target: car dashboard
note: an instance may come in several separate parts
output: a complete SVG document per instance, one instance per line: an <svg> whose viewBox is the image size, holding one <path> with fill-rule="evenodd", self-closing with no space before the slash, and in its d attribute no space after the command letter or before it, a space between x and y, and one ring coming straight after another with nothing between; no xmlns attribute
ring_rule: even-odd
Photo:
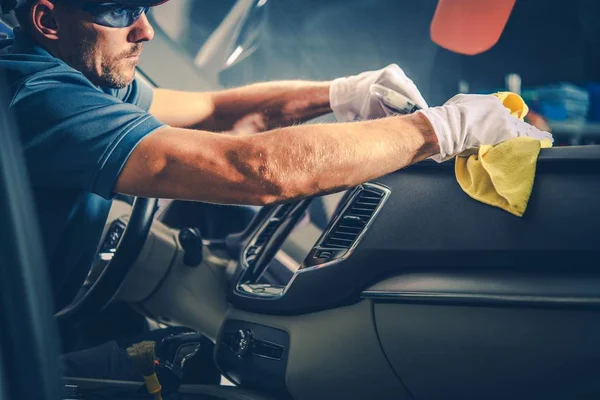
<svg viewBox="0 0 600 400"><path fill-rule="evenodd" d="M469 198L457 184L452 164L422 163L345 192L326 195L263 209L246 231L228 238L228 244L238 256L235 271L230 280L228 302L232 307L219 334L216 359L221 369L237 382L264 387L264 377L269 375L272 390L290 390L289 376L302 376L308 363L315 367L314 361L300 361L301 350L333 355L338 341L347 347L337 355L342 360L376 358L377 351L383 350L396 371L411 380L410 390L417 388L424 398L436 398L444 392L421 384L424 370L444 376L440 362L450 357L449 346L459 346L471 332L480 332L485 337L496 337L494 331L502 330L511 341L520 332L510 327L530 325L529 319L542 318L530 327L537 332L535 340L543 340L561 319L589 317L578 311L598 307L600 294L596 288L598 278L590 269L590 260L597 259L598 249L588 232L596 231L599 209L592 196L600 187L597 183L599 147L591 148L558 148L545 151L540 157L534 189L526 215L521 218ZM442 355L433 363L423 361L421 354L427 354L428 343L438 345ZM502 360L493 341L486 343L485 350L473 354ZM510 343L516 349L510 359L534 345L522 337ZM309 333L304 325L327 314L332 321L321 321L319 333ZM474 374L489 386L494 378L484 370ZM453 382L444 382L445 389L457 395L461 389ZM470 360L455 360L466 376ZM368 347L375 343L369 356L351 346ZM540 371L548 367L532 360L531 370ZM353 309L353 321L344 321L340 315ZM414 371L410 360L421 360L422 368ZM563 310L552 316L540 310ZM447 326L440 331L435 328L442 320ZM482 383L481 394L489 395ZM495 326L504 318L503 327Z"/></svg>
<svg viewBox="0 0 600 400"><path fill-rule="evenodd" d="M596 266L599 253L597 242L600 184L600 146L545 149L539 157L534 188L523 219L469 198L458 185L452 163L423 162L352 189L259 209L242 232L226 235L217 248L205 242L205 263L187 266L184 247L178 237L181 227L202 223L193 216L197 205L173 202L156 223L134 279L126 283L121 297L152 317L164 317L203 332L216 342L215 359L222 373L238 385L300 398L507 398L514 389L555 399L575 387L580 392L600 389L584 372L593 358L600 356L595 345L599 326L600 284ZM574 366L567 375L545 356L560 353L556 361ZM564 383L551 390L529 373ZM502 385L498 377L514 380L514 385Z"/></svg>

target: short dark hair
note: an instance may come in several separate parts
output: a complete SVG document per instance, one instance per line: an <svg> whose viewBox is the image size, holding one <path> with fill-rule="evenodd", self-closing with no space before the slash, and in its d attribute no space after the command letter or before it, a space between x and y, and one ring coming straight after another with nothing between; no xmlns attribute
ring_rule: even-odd
<svg viewBox="0 0 600 400"><path fill-rule="evenodd" d="M19 26L24 27L29 26L29 13L31 9L32 3L33 5L33 0L20 0L14 10L14 14Z"/></svg>
<svg viewBox="0 0 600 400"><path fill-rule="evenodd" d="M29 25L29 14L30 6L19 6L14 10L14 14L19 26L24 27Z"/></svg>
<svg viewBox="0 0 600 400"><path fill-rule="evenodd" d="M14 10L14 14L19 26L24 27L29 26L29 13L33 4L35 3L35 0L17 0L17 5ZM51 2L55 3L55 0L50 0Z"/></svg>

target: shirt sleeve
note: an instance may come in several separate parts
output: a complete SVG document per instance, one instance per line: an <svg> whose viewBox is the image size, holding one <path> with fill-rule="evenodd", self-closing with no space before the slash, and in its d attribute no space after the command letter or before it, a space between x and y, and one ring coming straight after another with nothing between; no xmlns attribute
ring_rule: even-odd
<svg viewBox="0 0 600 400"><path fill-rule="evenodd" d="M10 104L20 128L29 174L34 186L43 187L56 187L89 191L108 199L113 196L113 190L119 175L133 150L143 138L164 125L140 107L127 103L97 89L81 74L73 72L39 74L24 82Z"/></svg>
<svg viewBox="0 0 600 400"><path fill-rule="evenodd" d="M135 78L131 84L122 89L107 89L101 88L102 91L119 99L126 103L134 105L145 111L149 111L153 98L153 89L147 84L139 78Z"/></svg>

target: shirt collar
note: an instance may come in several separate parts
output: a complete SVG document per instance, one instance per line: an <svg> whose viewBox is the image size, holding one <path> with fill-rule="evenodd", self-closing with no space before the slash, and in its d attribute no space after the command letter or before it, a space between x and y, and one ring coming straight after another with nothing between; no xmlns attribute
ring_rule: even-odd
<svg viewBox="0 0 600 400"><path fill-rule="evenodd" d="M12 45L12 53L24 53L37 55L54 57L33 39L30 34L25 32L20 28L18 27L13 30L14 34L14 41Z"/></svg>

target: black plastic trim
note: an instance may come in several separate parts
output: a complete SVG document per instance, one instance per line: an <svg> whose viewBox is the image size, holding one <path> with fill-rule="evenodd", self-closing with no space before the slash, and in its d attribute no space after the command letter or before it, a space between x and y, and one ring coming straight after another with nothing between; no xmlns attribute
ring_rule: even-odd
<svg viewBox="0 0 600 400"><path fill-rule="evenodd" d="M474 200L464 193L457 183L452 162L442 164L423 162L381 178L374 182L390 188L391 194L377 219L349 258L328 267L297 275L285 294L276 300L244 297L232 291L228 299L234 306L244 310L262 313L285 315L303 314L348 305L360 301L362 292L383 279L403 273L478 271L512 271L524 274L576 276L582 273L596 273L600 251L598 236L600 221L600 146L566 147L544 150L538 164L534 186L525 215L521 218Z"/></svg>

